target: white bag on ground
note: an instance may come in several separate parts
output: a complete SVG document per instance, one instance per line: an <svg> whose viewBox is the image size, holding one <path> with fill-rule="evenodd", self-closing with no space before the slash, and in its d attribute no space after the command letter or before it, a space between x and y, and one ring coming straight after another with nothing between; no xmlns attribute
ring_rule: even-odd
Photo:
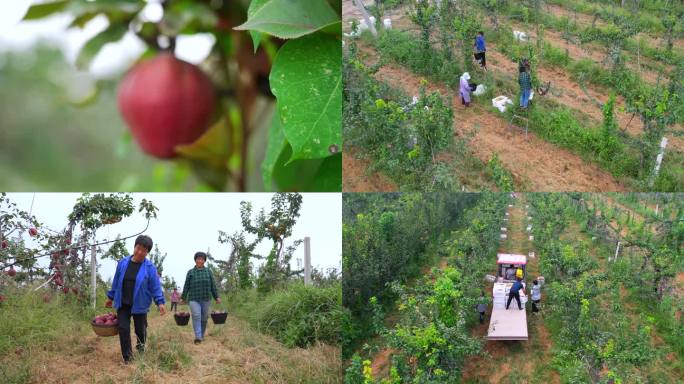
<svg viewBox="0 0 684 384"><path fill-rule="evenodd" d="M483 84L479 84L473 92L473 96L474 95L478 96L484 94L486 90L486 86Z"/></svg>
<svg viewBox="0 0 684 384"><path fill-rule="evenodd" d="M526 33L521 31L513 30L513 34L515 39L519 41L523 42L527 41L528 37Z"/></svg>
<svg viewBox="0 0 684 384"><path fill-rule="evenodd" d="M504 113L507 107L507 104L513 104L512 100L505 96L498 96L493 99L492 100L492 105L496 108L501 112ZM505 214L508 215L508 213Z"/></svg>

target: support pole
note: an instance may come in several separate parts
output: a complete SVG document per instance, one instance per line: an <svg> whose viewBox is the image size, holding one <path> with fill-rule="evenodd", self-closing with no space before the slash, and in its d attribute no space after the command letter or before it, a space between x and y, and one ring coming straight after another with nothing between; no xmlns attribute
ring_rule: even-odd
<svg viewBox="0 0 684 384"><path fill-rule="evenodd" d="M375 27L374 23L372 23L369 17L368 13L363 4L363 0L353 0L354 4L361 13L373 36L377 36L377 31Z"/></svg>
<svg viewBox="0 0 684 384"><path fill-rule="evenodd" d="M649 182L649 187L653 187L654 182L658 175L664 155L665 149L668 142L668 139L665 137L663 137L660 144L660 151L658 155L657 156L653 174Z"/></svg>
<svg viewBox="0 0 684 384"><path fill-rule="evenodd" d="M97 268L96 249L97 249L96 245L92 245L91 248L91 304L93 308L96 308L96 295L97 289L96 285L97 279Z"/></svg>
<svg viewBox="0 0 684 384"><path fill-rule="evenodd" d="M311 262L310 241L310 237L306 236L304 239L305 250L304 261L304 279L305 285L312 285L311 274Z"/></svg>

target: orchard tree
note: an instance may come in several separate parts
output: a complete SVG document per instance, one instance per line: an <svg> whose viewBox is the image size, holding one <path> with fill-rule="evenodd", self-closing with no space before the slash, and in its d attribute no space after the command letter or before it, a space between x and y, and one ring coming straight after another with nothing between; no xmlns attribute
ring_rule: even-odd
<svg viewBox="0 0 684 384"><path fill-rule="evenodd" d="M230 285L242 289L252 288L254 283L251 258L258 258L259 256L254 254L254 250L256 246L260 242L259 238L250 242L247 241L244 231L236 232L230 235L223 231L219 231L219 242L231 245L231 252L228 261L216 260L221 270L226 272Z"/></svg>
<svg viewBox="0 0 684 384"><path fill-rule="evenodd" d="M86 71L99 51L109 43L118 42L126 35L135 37L147 47L145 51L119 83L118 104L122 117L141 150L150 156L165 160L172 159L189 165L199 180L212 190L232 189L242 191L260 187L259 181L248 179L253 164L260 165L264 189L341 191L341 108L341 0L160 0L156 2L141 0L54 0L30 6L23 20L37 20L59 13L73 16L68 29L83 29L96 18L107 20L108 26L83 45L75 64ZM211 35L212 46L208 57L198 66L176 58L176 42L179 37ZM145 7L156 7L162 12L159 20L146 17Z"/></svg>
<svg viewBox="0 0 684 384"><path fill-rule="evenodd" d="M606 46L606 55L603 62L609 64L613 73L614 74L624 70L625 62L622 52L627 40L637 34L640 30L638 24L632 18L622 17L614 17L612 23L603 28L591 27L581 33L580 38L581 43L587 43L597 41Z"/></svg>
<svg viewBox="0 0 684 384"><path fill-rule="evenodd" d="M679 121L684 120L684 83L682 79L684 72L684 64L680 64L672 74L669 84L665 86L659 83L654 88L644 88L634 99L628 100L628 111L635 113L639 116L643 124L644 128L639 144L640 148L640 178L652 184L655 178L654 166L661 141L665 134L674 131L673 126Z"/></svg>
<svg viewBox="0 0 684 384"><path fill-rule="evenodd" d="M160 277L163 275L163 264L168 254L166 253L162 254L159 248L158 244L155 244L154 249L153 251L149 253L149 256L150 260L155 266Z"/></svg>
<svg viewBox="0 0 684 384"><path fill-rule="evenodd" d="M660 301L664 295L673 285L674 279L684 264L684 253L681 247L681 241L684 237L684 227L679 218L675 220L666 220L660 223L654 228L648 224L643 225L639 228L631 231L623 240L623 247L633 247L637 249L636 255L640 256L641 262L638 273L639 279L650 285L652 294Z"/></svg>
<svg viewBox="0 0 684 384"><path fill-rule="evenodd" d="M452 46L453 36L453 27L452 22L456 15L456 4L450 0L441 0L439 8L438 22L440 37L444 59L446 61L451 61L453 48Z"/></svg>
<svg viewBox="0 0 684 384"><path fill-rule="evenodd" d="M85 293L91 277L89 251L95 246L112 243L112 241L96 242L96 231L106 225L117 222L133 213L132 199L129 194L92 195L85 193L77 202L68 217L68 223L64 231L56 231L39 224L35 217L17 209L15 204L10 202L4 193L0 199L0 232L2 236L0 254L3 267L9 267L8 274L16 275L15 267L19 267L26 276L34 276L28 271L35 270L35 275L45 276L47 280L43 284L66 294L70 293L77 294L81 300L85 300ZM7 235L27 227L28 233L39 243L36 247L28 248L22 240L11 240ZM156 217L156 208L152 202L143 199L139 206L139 210L149 220ZM50 263L46 269L35 266L36 261L43 257L50 257Z"/></svg>
<svg viewBox="0 0 684 384"><path fill-rule="evenodd" d="M292 235L292 230L299 216L302 202L302 195L295 193L278 193L273 195L271 203L271 210L267 212L264 208L252 219L252 203L243 201L240 210L242 225L245 231L256 236L259 241L268 240L272 242L271 250L260 269L257 284L260 291L269 291L280 281L288 279L293 276L302 273L303 270L292 271L290 265L292 254L303 240L295 240L292 245L284 248L284 240Z"/></svg>
<svg viewBox="0 0 684 384"><path fill-rule="evenodd" d="M508 0L475 0L475 3L484 8L486 12L489 17L495 31L499 32L500 26L499 21L498 14L503 12L508 5Z"/></svg>
<svg viewBox="0 0 684 384"><path fill-rule="evenodd" d="M49 241L50 236L42 231L40 222L32 215L25 211L18 209L15 203L11 202L4 191L0 196L0 261L2 268L2 273L18 281L32 281L35 273L41 273L35 268L36 256L40 250L40 248L31 249L26 246L23 234L28 232L29 236L33 238L42 246ZM15 267L20 268L19 273Z"/></svg>
<svg viewBox="0 0 684 384"><path fill-rule="evenodd" d="M176 282L174 277L169 277L168 275L164 275L162 278L162 286L165 292L171 291L175 288L179 288Z"/></svg>
<svg viewBox="0 0 684 384"><path fill-rule="evenodd" d="M130 194L94 194L84 193L77 201L68 217L68 223L61 238L53 238L52 245L57 248L51 253L50 274L50 283L54 289L61 289L66 292L70 288L84 292L89 286L91 270L89 253L92 246L98 246L96 239L97 231L107 225L119 222L126 217L130 217L134 211L133 199ZM143 199L138 206L138 210L148 221L156 217L157 209L151 201ZM126 250L120 237L113 241L106 241L101 244L115 243L106 254L111 254L112 258L120 259L122 252Z"/></svg>
<svg viewBox="0 0 684 384"><path fill-rule="evenodd" d="M430 47L430 38L431 30L437 20L437 10L435 6L430 4L431 2L427 0L418 0L413 3L413 7L409 13L411 20L420 27L421 33L421 38L423 53L423 57L427 61L429 58L428 54Z"/></svg>
<svg viewBox="0 0 684 384"><path fill-rule="evenodd" d="M459 43L462 52L465 70L469 72L474 71L473 52L473 44L475 37L482 27L473 13L472 9L466 8L461 8L458 15L452 20L452 24L456 38Z"/></svg>
<svg viewBox="0 0 684 384"><path fill-rule="evenodd" d="M102 258L109 258L118 261L131 254L126 247L124 241L122 240L120 235L118 235L115 241L111 245L107 251L103 254Z"/></svg>

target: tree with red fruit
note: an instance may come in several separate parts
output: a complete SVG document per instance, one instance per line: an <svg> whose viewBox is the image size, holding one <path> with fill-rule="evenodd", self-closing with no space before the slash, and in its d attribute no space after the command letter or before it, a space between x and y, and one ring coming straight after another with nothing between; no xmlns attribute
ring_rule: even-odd
<svg viewBox="0 0 684 384"><path fill-rule="evenodd" d="M68 218L68 223L64 231L55 231L41 225L33 216L16 208L16 204L9 201L5 193L0 195L0 239L7 241L7 246L0 249L0 268L16 281L27 280L31 282L34 276L43 276L46 281L43 285L48 285L56 291L60 291L67 295L70 291L82 300L86 300L83 293L88 291L91 274L90 263L90 250L94 247L117 242L108 240L97 242L95 234L98 229L132 215L134 210L132 197L128 194L98 194L92 195L85 193L77 202ZM39 244L29 249L21 237L9 242L10 235L27 227L26 222L33 228L43 228L36 235L33 241ZM148 221L156 216L157 209L151 201L143 199L137 209ZM50 265L46 268L36 267L36 261L42 257L50 257ZM18 274L15 265L21 268ZM127 237L137 236L138 233Z"/></svg>
<svg viewBox="0 0 684 384"><path fill-rule="evenodd" d="M0 266L3 270L7 268L7 274L19 282L26 280L29 282L33 281L34 275L38 272L35 267L35 259L33 258L40 250L41 244L45 242L47 237L38 233L37 228L41 225L34 216L25 211L18 209L15 203L11 202L4 192L0 196ZM23 235L27 230L29 234L39 246L33 249L27 247ZM15 266L20 268L21 273L18 275Z"/></svg>
<svg viewBox="0 0 684 384"><path fill-rule="evenodd" d="M96 16L106 16L109 25L84 45L75 62L85 70L105 44L119 41L127 34L135 36L148 47L119 83L118 104L122 116L138 146L148 155L161 159L176 159L180 169L189 165L205 188L217 190L341 190L341 0L233 0L229 1L187 0L161 0L162 16L157 22L145 18L143 9L150 4L144 0L118 0L86 2L82 0L54 0L31 6L23 20L34 20L58 13L67 13L75 17L70 27L84 28ZM198 66L176 58L176 40L184 36L210 33L214 43L207 58Z"/></svg>
<svg viewBox="0 0 684 384"><path fill-rule="evenodd" d="M94 194L84 193L77 201L68 217L69 221L62 237L55 242L54 246L61 251L52 253L52 261L50 265L51 277L51 284L56 289L61 289L66 295L70 289L75 293L93 291L90 285L91 277L91 245L97 244L96 235L98 229L132 215L134 211L133 199L130 194ZM138 209L148 221L156 216L157 209L151 201L144 199L140 202ZM117 240L104 242L107 244L116 243L121 240L118 237Z"/></svg>

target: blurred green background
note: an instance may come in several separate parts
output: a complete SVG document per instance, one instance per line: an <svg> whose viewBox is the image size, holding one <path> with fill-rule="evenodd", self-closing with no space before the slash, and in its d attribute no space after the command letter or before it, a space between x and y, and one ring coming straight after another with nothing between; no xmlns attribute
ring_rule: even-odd
<svg viewBox="0 0 684 384"><path fill-rule="evenodd" d="M90 75L77 70L65 60L61 51L46 44L40 44L28 50L0 52L0 191L97 191L108 190L137 191L212 190L209 186L197 180L187 163L180 161L160 161L144 155L133 141L119 113L116 100L116 89L119 78L94 80ZM257 164L250 164L249 190L259 190L263 188ZM264 148L266 135L254 135L250 148ZM77 101L87 100L88 105L79 105ZM95 87L99 91L93 95Z"/></svg>

